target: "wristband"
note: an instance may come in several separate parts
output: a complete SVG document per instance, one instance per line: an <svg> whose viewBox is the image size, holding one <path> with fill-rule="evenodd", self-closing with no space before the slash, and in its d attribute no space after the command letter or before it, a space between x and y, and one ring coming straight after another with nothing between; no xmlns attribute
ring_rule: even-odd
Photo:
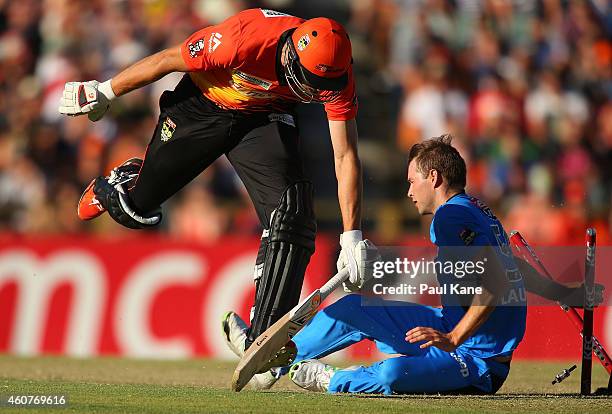
<svg viewBox="0 0 612 414"><path fill-rule="evenodd" d="M342 247L344 243L348 243L355 244L362 240L362 231L360 230L351 230L345 232L341 234L340 239L340 244Z"/></svg>
<svg viewBox="0 0 612 414"><path fill-rule="evenodd" d="M110 101L116 98L116 96L111 86L111 80L113 79L110 79L98 85L98 91L105 95L108 100Z"/></svg>

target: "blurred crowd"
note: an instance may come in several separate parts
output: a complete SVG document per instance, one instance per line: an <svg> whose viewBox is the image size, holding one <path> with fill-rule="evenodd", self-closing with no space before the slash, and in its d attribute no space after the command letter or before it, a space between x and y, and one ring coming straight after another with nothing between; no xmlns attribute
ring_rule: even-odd
<svg viewBox="0 0 612 414"><path fill-rule="evenodd" d="M102 81L146 55L177 44L202 27L219 22L242 9L252 7L269 8L308 18L324 15L343 22L351 35L359 99L360 152L364 166L365 206L364 222L370 238L390 244L427 226L406 200L405 155L413 142L450 132L468 164L468 191L486 201L498 213L507 230L518 228L532 242L554 244L581 242L586 226L595 225L604 240L609 240L612 200L612 11L607 0L351 0L278 0L256 1L221 0L0 0L0 229L20 233L115 233L122 231L107 218L83 224L76 216L76 205L81 192L93 177L103 174L129 157L143 155L158 118L157 100L164 89L172 89L181 75L170 75L156 83L117 99L104 119L93 124L84 117L61 117L56 109L65 81L96 79ZM226 234L259 234L257 219L242 186L226 160L222 158L164 206L165 219L162 231L181 238L211 242ZM320 107L300 107L300 116L310 119L302 132L306 165L315 183L320 229L332 231L340 229L332 157L324 115Z"/></svg>

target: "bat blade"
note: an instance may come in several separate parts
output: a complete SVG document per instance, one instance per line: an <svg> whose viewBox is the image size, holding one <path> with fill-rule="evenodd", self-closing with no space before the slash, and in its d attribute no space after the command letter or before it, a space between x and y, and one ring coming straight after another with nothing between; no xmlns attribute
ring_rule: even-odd
<svg viewBox="0 0 612 414"><path fill-rule="evenodd" d="M259 336L244 354L235 370L232 380L232 390L239 391L243 389L254 375L261 371L285 344L290 341L317 312L322 300L320 292L318 288Z"/></svg>

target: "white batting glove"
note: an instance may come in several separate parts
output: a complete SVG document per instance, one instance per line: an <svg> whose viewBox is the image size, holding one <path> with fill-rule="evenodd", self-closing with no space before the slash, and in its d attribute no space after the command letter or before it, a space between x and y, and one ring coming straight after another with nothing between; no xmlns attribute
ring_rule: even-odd
<svg viewBox="0 0 612 414"><path fill-rule="evenodd" d="M345 292L349 293L359 291L367 282L373 278L374 270L374 263L381 260L381 256L376 246L370 241L370 240L367 239L359 241L355 247L354 254L358 269L359 279L357 283L347 280L343 285Z"/></svg>
<svg viewBox="0 0 612 414"><path fill-rule="evenodd" d="M71 116L77 116L87 114L89 119L95 122L102 118L110 106L110 103L116 96L111 86L111 80L101 83L95 80L84 82L66 82L63 94L60 100L59 113Z"/></svg>
<svg viewBox="0 0 612 414"><path fill-rule="evenodd" d="M338 272L347 267L349 271L349 277L345 283L345 290L347 289L346 284L358 286L360 278L357 263L355 256L355 247L362 239L362 234L361 230L352 230L344 232L340 236L340 241L341 251L337 263Z"/></svg>

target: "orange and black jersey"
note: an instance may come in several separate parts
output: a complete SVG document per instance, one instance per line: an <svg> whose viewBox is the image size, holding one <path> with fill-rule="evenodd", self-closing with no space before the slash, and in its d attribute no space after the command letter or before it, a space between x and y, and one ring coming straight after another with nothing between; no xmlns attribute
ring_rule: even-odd
<svg viewBox="0 0 612 414"><path fill-rule="evenodd" d="M297 17L266 9L250 9L241 12L216 25L203 28L192 35L180 46L183 58L190 70L190 75L193 81L207 98L222 108L235 110L256 111L283 110L298 101L284 81L282 69L278 66L281 40L290 34L290 30L300 25L304 20ZM347 86L340 95L324 105L329 120L347 120L355 118L357 110L357 102L352 69L349 69L349 78Z"/></svg>

